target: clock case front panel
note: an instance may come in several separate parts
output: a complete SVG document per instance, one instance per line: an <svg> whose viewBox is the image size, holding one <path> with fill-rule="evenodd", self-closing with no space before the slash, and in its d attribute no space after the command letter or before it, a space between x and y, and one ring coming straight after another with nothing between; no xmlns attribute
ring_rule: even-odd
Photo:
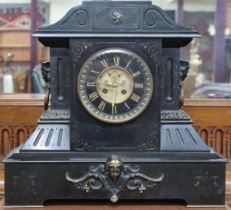
<svg viewBox="0 0 231 210"><path fill-rule="evenodd" d="M161 41L158 39L141 41L137 39L131 40L122 39L120 40L116 39L115 41L105 39L104 41L95 39L96 40L84 40L72 39L70 41L72 65L71 72L72 91L71 98L72 96L71 113L71 126L70 130L71 136L71 150L78 151L104 151L117 150L121 151L125 150L138 151L143 151L147 150L152 151L158 151L160 147L160 100L160 86L158 81L160 81L161 61L159 57L161 53ZM147 64L151 71L153 78L153 93L152 98L147 108L139 116L132 120L124 123L114 124L103 122L91 116L85 109L81 103L77 91L78 76L81 68L85 61L93 54L101 50L109 48L118 48L130 50L140 56Z"/></svg>

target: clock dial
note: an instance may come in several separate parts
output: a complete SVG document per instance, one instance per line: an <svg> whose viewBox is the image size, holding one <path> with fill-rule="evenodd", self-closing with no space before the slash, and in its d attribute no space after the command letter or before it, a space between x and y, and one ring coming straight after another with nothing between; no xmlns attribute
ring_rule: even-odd
<svg viewBox="0 0 231 210"><path fill-rule="evenodd" d="M78 92L80 100L86 110L94 117L102 121L110 123L119 123L126 122L135 118L145 110L151 99L153 91L153 82L152 75L149 68L143 59L136 54L128 50L117 48L111 48L109 49L101 50L93 55L85 62L80 71L78 78Z"/></svg>

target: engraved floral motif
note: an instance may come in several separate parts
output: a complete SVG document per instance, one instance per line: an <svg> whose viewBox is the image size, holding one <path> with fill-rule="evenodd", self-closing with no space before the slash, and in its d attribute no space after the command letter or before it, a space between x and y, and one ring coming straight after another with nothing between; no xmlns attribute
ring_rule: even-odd
<svg viewBox="0 0 231 210"><path fill-rule="evenodd" d="M154 137L157 135L156 132L152 132L147 138L143 139L139 145L138 145L137 149L140 151L154 151L158 150L159 146L157 139Z"/></svg>
<svg viewBox="0 0 231 210"><path fill-rule="evenodd" d="M146 43L141 45L143 46L143 47L150 57L154 62L158 62L158 61L160 57L160 47L159 43L155 42L150 45L150 43L146 44Z"/></svg>
<svg viewBox="0 0 231 210"><path fill-rule="evenodd" d="M156 62L158 61L160 54L159 45L156 43L153 44L147 48L147 51L152 59Z"/></svg>
<svg viewBox="0 0 231 210"><path fill-rule="evenodd" d="M81 133L79 129L78 124L77 122L74 122L72 127L74 139L73 145L73 149L77 151L92 151L96 148L95 147L89 144L84 138Z"/></svg>
<svg viewBox="0 0 231 210"><path fill-rule="evenodd" d="M80 58L81 58L82 54L84 53L87 48L88 50L88 47L92 45L91 43L79 42L78 44L74 44L72 48L73 60L75 63L78 63Z"/></svg>
<svg viewBox="0 0 231 210"><path fill-rule="evenodd" d="M220 186L219 181L220 183L220 179L219 176L213 175L209 175L209 174L208 170L204 175L199 175L194 177L194 180L193 184L194 186L205 194L209 194L208 193L213 191L215 189L213 188L218 188Z"/></svg>

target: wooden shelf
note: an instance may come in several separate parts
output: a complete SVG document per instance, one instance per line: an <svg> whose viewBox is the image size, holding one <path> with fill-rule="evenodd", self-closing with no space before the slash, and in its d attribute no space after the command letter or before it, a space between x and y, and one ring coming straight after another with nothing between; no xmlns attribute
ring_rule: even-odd
<svg viewBox="0 0 231 210"><path fill-rule="evenodd" d="M24 107L29 106L38 106L42 108L45 95L43 94L28 94L24 93L26 94L0 94L0 107L3 106L13 107L16 106L16 107L20 106Z"/></svg>
<svg viewBox="0 0 231 210"><path fill-rule="evenodd" d="M6 58L4 57L6 57L8 53L10 53L14 54L13 63L27 63L29 66L31 59L31 51L30 53L31 45L31 35L30 30L20 29L12 29L10 30L0 30L0 57ZM46 60L48 56L47 50L43 45L38 42L38 62Z"/></svg>
<svg viewBox="0 0 231 210"><path fill-rule="evenodd" d="M215 99L199 98L188 98L184 99L184 106L189 107L193 106L193 107L197 106L195 107L227 107L227 106L231 107L231 99Z"/></svg>
<svg viewBox="0 0 231 210"><path fill-rule="evenodd" d="M17 31L22 32L30 32L30 29L22 29L24 28L18 29L13 28L9 28L7 29L0 29L0 33L3 32L19 32Z"/></svg>
<svg viewBox="0 0 231 210"><path fill-rule="evenodd" d="M20 45L0 45L0 48L30 48L30 45L22 45L18 44Z"/></svg>

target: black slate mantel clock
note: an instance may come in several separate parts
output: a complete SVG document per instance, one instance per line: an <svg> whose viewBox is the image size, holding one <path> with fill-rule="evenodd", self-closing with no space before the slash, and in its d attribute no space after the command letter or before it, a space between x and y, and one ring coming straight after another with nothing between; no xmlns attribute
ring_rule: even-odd
<svg viewBox="0 0 231 210"><path fill-rule="evenodd" d="M5 159L5 206L9 207L18 206L42 206L46 200L53 199L98 200L109 200L114 203L121 200L147 200L174 199L183 200L190 206L224 206L225 180L225 160L209 148L201 139L192 126L192 122L189 116L180 108L181 84L187 74L188 66L187 62L180 60L180 48L185 46L195 37L199 37L198 33L175 23L160 8L153 5L148 1L86 1L81 5L70 10L65 17L53 25L40 29L34 34L42 44L50 48L51 61L42 64L43 74L48 83L51 97L50 108L39 119L37 128L24 144L10 153Z"/></svg>

